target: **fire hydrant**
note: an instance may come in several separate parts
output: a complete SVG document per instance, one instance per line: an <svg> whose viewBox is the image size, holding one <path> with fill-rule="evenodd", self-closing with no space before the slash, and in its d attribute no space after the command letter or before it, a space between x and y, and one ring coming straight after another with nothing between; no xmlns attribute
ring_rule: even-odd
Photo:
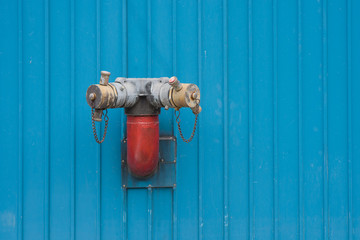
<svg viewBox="0 0 360 240"><path fill-rule="evenodd" d="M191 108L196 117L193 134L195 131L197 116L201 112L200 101L200 89L194 84L182 84L176 77L148 78L116 78L115 82L109 83L110 72L102 71L101 74L100 83L92 85L88 88L86 95L87 102L92 109L92 121L95 139L99 143L103 142L106 134L108 119L107 114L105 114L105 127L103 139L99 140L97 136L94 121L102 122L103 111L107 112L107 108L125 108L125 113L127 116L127 161L130 172L134 176L142 178L150 176L154 173L157 167L159 158L159 121L158 116L162 107L166 109L173 108L178 112L180 108L186 107ZM186 141L180 131L181 136L185 142L190 142L194 134ZM178 120L179 129L180 127Z"/></svg>

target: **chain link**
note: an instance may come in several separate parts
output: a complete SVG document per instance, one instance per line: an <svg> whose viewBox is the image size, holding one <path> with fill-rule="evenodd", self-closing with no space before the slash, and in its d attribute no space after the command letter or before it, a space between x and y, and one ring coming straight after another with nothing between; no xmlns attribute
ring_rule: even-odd
<svg viewBox="0 0 360 240"><path fill-rule="evenodd" d="M192 141L192 140L195 135L198 117L198 114L195 115L195 121L192 133L190 137L191 138L185 139L185 137L183 135L181 128L180 122L181 122L180 116L180 112L179 110L175 110L174 112L176 119L176 121L178 128L180 136L184 142L188 143ZM93 107L91 111L92 115L92 125L94 137L97 143L102 144L100 143L104 142L107 132L109 118L107 114L108 114L108 110L106 108L105 110L105 114L104 118L105 124L104 132L101 142L98 138L95 124L94 115L94 109Z"/></svg>
<svg viewBox="0 0 360 240"><path fill-rule="evenodd" d="M178 128L180 136L184 142L188 143L191 142L195 134L197 123L198 118L198 114L195 114L195 121L192 133L190 137L191 138L186 139L184 138L181 128L180 124L181 120L180 119L180 112L179 110L175 110L174 112L176 119L176 121Z"/></svg>
<svg viewBox="0 0 360 240"><path fill-rule="evenodd" d="M94 117L94 111L95 111L93 107L91 110L91 113L92 125L94 137L97 143L100 144L105 140L105 138L107 131L108 124L109 118L107 114L108 114L108 110L106 108L105 110L105 114L104 118L105 124L104 132L101 142L98 138L95 124Z"/></svg>

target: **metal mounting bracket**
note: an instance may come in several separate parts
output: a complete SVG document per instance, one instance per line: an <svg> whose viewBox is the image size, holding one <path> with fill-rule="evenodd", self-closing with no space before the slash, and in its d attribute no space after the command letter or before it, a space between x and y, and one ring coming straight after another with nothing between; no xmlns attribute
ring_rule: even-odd
<svg viewBox="0 0 360 240"><path fill-rule="evenodd" d="M137 178L131 175L128 169L127 162L127 140L125 137L121 142L121 148L122 162L121 167L122 171L122 188L171 188L176 187L176 171L177 149L177 140L175 136L160 136L159 141L159 164L156 172L150 177L145 179Z"/></svg>

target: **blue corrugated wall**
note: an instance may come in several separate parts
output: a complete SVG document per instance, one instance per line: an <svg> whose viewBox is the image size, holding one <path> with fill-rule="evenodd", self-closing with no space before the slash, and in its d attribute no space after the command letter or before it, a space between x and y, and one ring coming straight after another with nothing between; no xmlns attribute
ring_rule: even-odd
<svg viewBox="0 0 360 240"><path fill-rule="evenodd" d="M102 240L109 239L333 239L360 239L360 0L221 0L175 0L171 1L151 0L0 0L0 101L1 105L0 130L0 239ZM123 110L110 110L109 132L101 147L94 140L91 128L90 110L84 98L88 85L98 82L100 70L110 71L112 76L143 77L177 76L182 82L193 82L201 87L203 109L195 139L189 144L178 141L177 184L174 189L137 189L123 190L121 184L121 161L120 142L125 133ZM161 135L179 135L171 111L161 111L160 126ZM184 131L190 135L194 118L190 111L182 110L181 117Z"/></svg>

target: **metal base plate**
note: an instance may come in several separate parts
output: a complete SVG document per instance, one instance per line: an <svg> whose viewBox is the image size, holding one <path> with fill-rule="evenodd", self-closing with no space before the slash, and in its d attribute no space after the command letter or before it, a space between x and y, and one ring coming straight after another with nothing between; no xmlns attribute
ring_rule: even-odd
<svg viewBox="0 0 360 240"><path fill-rule="evenodd" d="M127 141L125 137L121 142L122 164L121 166L122 172L122 184L123 188L164 188L171 187L171 188L176 186L176 167L177 145L177 141L175 136L161 136L159 139L159 162L158 167L155 173L150 177L143 179L137 178L131 175L128 169L127 162Z"/></svg>

